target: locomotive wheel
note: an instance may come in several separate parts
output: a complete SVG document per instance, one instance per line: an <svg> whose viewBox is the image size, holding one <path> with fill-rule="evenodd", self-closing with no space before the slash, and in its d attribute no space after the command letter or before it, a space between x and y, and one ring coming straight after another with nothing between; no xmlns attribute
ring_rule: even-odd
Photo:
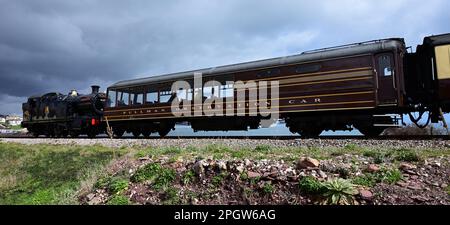
<svg viewBox="0 0 450 225"><path fill-rule="evenodd" d="M55 137L57 138L61 138L62 134L62 131L58 128L56 127L53 132Z"/></svg>
<svg viewBox="0 0 450 225"><path fill-rule="evenodd" d="M35 131L36 132L32 132L32 136L35 138L39 137L40 134L39 133Z"/></svg>
<svg viewBox="0 0 450 225"><path fill-rule="evenodd" d="M97 133L94 131L88 131L87 134L88 138L92 139L96 137Z"/></svg>
<svg viewBox="0 0 450 225"><path fill-rule="evenodd" d="M70 132L69 136L70 134L70 137L74 138L78 138L80 134L77 132L74 131Z"/></svg>
<svg viewBox="0 0 450 225"><path fill-rule="evenodd" d="M138 131L133 131L132 133L135 138L139 138L139 137L141 133Z"/></svg>

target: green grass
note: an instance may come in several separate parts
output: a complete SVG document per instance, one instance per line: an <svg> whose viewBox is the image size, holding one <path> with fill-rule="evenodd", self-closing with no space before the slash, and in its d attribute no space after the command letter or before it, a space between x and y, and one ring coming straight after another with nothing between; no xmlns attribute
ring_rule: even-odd
<svg viewBox="0 0 450 225"><path fill-rule="evenodd" d="M227 173L221 173L217 175L216 175L212 178L211 183L212 183L214 187L218 187L222 184L224 180L228 175Z"/></svg>
<svg viewBox="0 0 450 225"><path fill-rule="evenodd" d="M360 176L358 176L352 179L352 182L355 184L371 187L375 186L378 183L382 183L393 184L399 181L403 178L402 173L397 169L381 169L381 170L375 173L366 173Z"/></svg>
<svg viewBox="0 0 450 225"><path fill-rule="evenodd" d="M273 193L274 192L274 188L273 185L272 185L268 183L267 183L263 186L262 190L265 195L269 195Z"/></svg>
<svg viewBox="0 0 450 225"><path fill-rule="evenodd" d="M178 192L179 190L173 187L168 187L164 193L164 199L162 203L166 205L176 205L181 203L181 200L179 194L178 196Z"/></svg>
<svg viewBox="0 0 450 225"><path fill-rule="evenodd" d="M299 188L301 192L308 194L320 194L324 192L323 186L320 181L319 182L316 178L309 176L305 177L303 177L299 182Z"/></svg>
<svg viewBox="0 0 450 225"><path fill-rule="evenodd" d="M126 190L128 187L128 180L126 179L114 177L110 183L109 182L108 189L109 189L111 193L115 194L119 194Z"/></svg>
<svg viewBox="0 0 450 225"><path fill-rule="evenodd" d="M183 174L182 179L183 184L186 185L192 183L195 179L195 174L193 170L189 170Z"/></svg>
<svg viewBox="0 0 450 225"><path fill-rule="evenodd" d="M88 179L95 176L105 165L113 159L114 150L108 148L97 146L73 146L51 145L24 145L18 144L0 143L0 178L0 204L77 204L77 198L76 194L82 185L89 185Z"/></svg>
<svg viewBox="0 0 450 225"><path fill-rule="evenodd" d="M131 204L127 196L119 195L113 195L111 199L108 200L107 205L129 205Z"/></svg>
<svg viewBox="0 0 450 225"><path fill-rule="evenodd" d="M161 164L154 163L150 163L139 169L136 172L131 178L131 181L135 182L139 182L148 181L152 184L155 189L165 189L174 181L176 177L176 173L175 170L169 168L165 168L160 165Z"/></svg>
<svg viewBox="0 0 450 225"><path fill-rule="evenodd" d="M416 151L408 149L401 149L395 152L395 160L399 161L414 162L421 161L422 159L422 157Z"/></svg>

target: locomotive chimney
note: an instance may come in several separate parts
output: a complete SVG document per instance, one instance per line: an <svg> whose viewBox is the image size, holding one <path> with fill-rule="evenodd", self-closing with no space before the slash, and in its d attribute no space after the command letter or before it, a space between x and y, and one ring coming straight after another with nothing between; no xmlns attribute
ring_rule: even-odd
<svg viewBox="0 0 450 225"><path fill-rule="evenodd" d="M92 90L92 94L96 94L99 93L100 86L96 85L92 85L94 86L91 86Z"/></svg>

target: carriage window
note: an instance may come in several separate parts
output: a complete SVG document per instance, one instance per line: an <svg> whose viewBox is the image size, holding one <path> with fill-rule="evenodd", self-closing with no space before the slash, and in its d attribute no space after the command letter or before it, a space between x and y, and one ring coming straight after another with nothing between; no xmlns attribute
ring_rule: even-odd
<svg viewBox="0 0 450 225"><path fill-rule="evenodd" d="M314 64L312 65L302 65L298 67L296 67L295 72L298 73L311 73L320 71L321 67L321 65L319 64Z"/></svg>
<svg viewBox="0 0 450 225"><path fill-rule="evenodd" d="M142 105L143 103L143 94L139 94L141 93L137 94L130 94L130 98L132 106L133 105Z"/></svg>
<svg viewBox="0 0 450 225"><path fill-rule="evenodd" d="M116 93L115 91L108 91L108 101L107 103L108 107L116 107L116 102L117 98Z"/></svg>
<svg viewBox="0 0 450 225"><path fill-rule="evenodd" d="M393 68L391 64L391 57L387 55L383 55L378 58L378 62L380 71L379 70L380 76L385 76L385 77L394 75L393 74Z"/></svg>
<svg viewBox="0 0 450 225"><path fill-rule="evenodd" d="M222 85L221 88L220 96L223 98L234 97L234 85L232 84L225 84L227 85Z"/></svg>
<svg viewBox="0 0 450 225"><path fill-rule="evenodd" d="M151 104L158 103L158 92L149 92L151 93L147 93L146 96L146 104Z"/></svg>
<svg viewBox="0 0 450 225"><path fill-rule="evenodd" d="M162 103L166 103L170 101L172 95L171 91L160 91L160 102Z"/></svg>
<svg viewBox="0 0 450 225"><path fill-rule="evenodd" d="M129 93L123 92L118 92L118 104L116 105L121 106L128 106L129 104Z"/></svg>
<svg viewBox="0 0 450 225"><path fill-rule="evenodd" d="M276 68L276 69L267 70L258 72L257 75L258 78L262 78L267 77L276 76L280 74L281 73L280 69Z"/></svg>

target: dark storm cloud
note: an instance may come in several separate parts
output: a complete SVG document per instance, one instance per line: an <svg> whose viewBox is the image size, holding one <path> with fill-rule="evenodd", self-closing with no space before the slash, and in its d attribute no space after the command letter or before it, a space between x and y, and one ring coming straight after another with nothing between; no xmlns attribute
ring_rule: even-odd
<svg viewBox="0 0 450 225"><path fill-rule="evenodd" d="M334 1L258 1L254 0L206 1L58 1L41 0L37 1L0 0L0 112L20 112L20 103L29 95L51 91L65 92L73 88L87 91L90 84L96 83L103 87L120 80L178 71L298 53L310 49L392 36L405 37L410 45L416 45L424 35L448 32L449 2L444 0L430 1L358 1L354 0Z"/></svg>

